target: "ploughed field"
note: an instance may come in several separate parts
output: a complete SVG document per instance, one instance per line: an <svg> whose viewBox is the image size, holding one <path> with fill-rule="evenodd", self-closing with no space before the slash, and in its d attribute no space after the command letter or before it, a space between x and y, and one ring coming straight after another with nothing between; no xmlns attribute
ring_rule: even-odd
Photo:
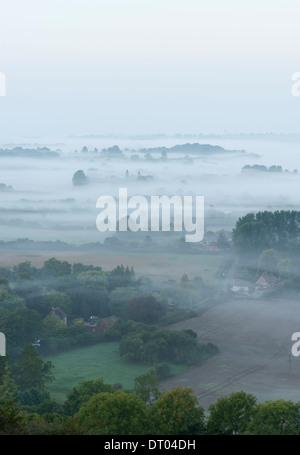
<svg viewBox="0 0 300 455"><path fill-rule="evenodd" d="M300 332L300 301L292 300L256 300L240 298L232 298L232 300L206 307L205 311L197 317L173 325L168 328L176 330L191 329L197 333L199 342L214 342L219 346L220 352L214 357L206 361L201 365L190 369L186 372L163 382L162 389L168 389L175 386L192 387L199 402L205 408L219 398L233 392L242 390L255 395L260 403L267 400L284 399L295 401L300 401L300 357L291 356L290 361L291 347L295 342L290 339L294 332Z"/></svg>

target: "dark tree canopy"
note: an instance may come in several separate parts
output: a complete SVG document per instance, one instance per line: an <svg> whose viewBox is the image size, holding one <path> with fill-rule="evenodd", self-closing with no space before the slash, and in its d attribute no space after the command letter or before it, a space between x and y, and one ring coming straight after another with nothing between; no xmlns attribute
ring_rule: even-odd
<svg viewBox="0 0 300 455"><path fill-rule="evenodd" d="M86 175L85 175L84 171L80 170L79 170L75 172L72 179L73 185L82 185L86 184L88 180Z"/></svg>
<svg viewBox="0 0 300 455"><path fill-rule="evenodd" d="M300 231L300 211L286 211L282 210L273 212L266 211L255 213L251 213L239 218L233 231L233 244L236 249L241 252L261 252L266 249L285 250L294 251L299 249Z"/></svg>
<svg viewBox="0 0 300 455"><path fill-rule="evenodd" d="M150 296L140 296L134 297L128 301L128 306L126 316L130 319L139 322L149 323L153 323L157 321L163 314L164 309L162 304L153 296L149 295Z"/></svg>

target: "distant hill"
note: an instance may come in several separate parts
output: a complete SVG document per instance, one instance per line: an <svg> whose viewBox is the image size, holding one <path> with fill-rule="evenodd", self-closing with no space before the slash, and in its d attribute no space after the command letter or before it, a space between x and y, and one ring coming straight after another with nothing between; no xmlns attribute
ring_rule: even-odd
<svg viewBox="0 0 300 455"><path fill-rule="evenodd" d="M245 150L227 150L220 146L207 144L193 143L188 143L184 144L176 145L170 148L166 147L145 148L138 150L142 153L185 153L197 155L215 154L232 153L245 153Z"/></svg>
<svg viewBox="0 0 300 455"><path fill-rule="evenodd" d="M291 173L290 171L286 169L284 171L281 165L273 165L269 167L262 165L257 164L251 165L248 164L244 166L243 165L242 172L248 171L263 172L268 172L273 173L271 172L281 173L285 172L286 173ZM297 174L298 173L297 169L292 170L293 174Z"/></svg>
<svg viewBox="0 0 300 455"><path fill-rule="evenodd" d="M3 184L5 183L0 183L0 192L9 192L13 191L13 187L9 185Z"/></svg>
<svg viewBox="0 0 300 455"><path fill-rule="evenodd" d="M34 149L29 149L27 148L25 149L21 147L16 147L12 149L0 149L0 157L20 157L41 158L52 158L59 157L59 153L51 150L49 148L45 147L38 148Z"/></svg>

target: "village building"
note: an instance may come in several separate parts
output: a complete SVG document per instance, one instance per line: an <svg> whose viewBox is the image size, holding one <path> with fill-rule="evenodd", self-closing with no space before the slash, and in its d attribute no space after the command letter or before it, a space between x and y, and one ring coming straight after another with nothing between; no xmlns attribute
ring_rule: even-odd
<svg viewBox="0 0 300 455"><path fill-rule="evenodd" d="M67 315L59 308L54 308L54 306L49 314L50 315L52 315L56 317L65 325L67 325Z"/></svg>
<svg viewBox="0 0 300 455"><path fill-rule="evenodd" d="M96 322L91 321L84 324L84 325L87 329L93 333L104 333L117 321L117 317L115 316L111 316L106 318L105 318L100 321Z"/></svg>

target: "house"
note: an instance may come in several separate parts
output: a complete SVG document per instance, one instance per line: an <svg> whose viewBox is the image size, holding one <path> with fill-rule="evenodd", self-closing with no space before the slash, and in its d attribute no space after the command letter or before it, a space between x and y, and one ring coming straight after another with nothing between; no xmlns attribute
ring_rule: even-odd
<svg viewBox="0 0 300 455"><path fill-rule="evenodd" d="M212 241L208 241L203 244L203 249L209 251L219 251L219 246L218 248L217 242Z"/></svg>
<svg viewBox="0 0 300 455"><path fill-rule="evenodd" d="M67 325L67 315L59 308L54 308L54 306L49 314L49 315L53 315L58 318L59 318L61 322L65 325Z"/></svg>
<svg viewBox="0 0 300 455"><path fill-rule="evenodd" d="M258 289L268 289L272 287L276 284L276 277L271 273L263 273L256 282L255 284L255 288Z"/></svg>
<svg viewBox="0 0 300 455"><path fill-rule="evenodd" d="M87 328L87 329L93 333L104 333L117 321L117 317L115 316L112 316L105 318L98 322L88 322L83 325Z"/></svg>
<svg viewBox="0 0 300 455"><path fill-rule="evenodd" d="M253 289L253 285L251 282L244 280L237 279L233 279L232 284L231 291L236 295L249 295Z"/></svg>

